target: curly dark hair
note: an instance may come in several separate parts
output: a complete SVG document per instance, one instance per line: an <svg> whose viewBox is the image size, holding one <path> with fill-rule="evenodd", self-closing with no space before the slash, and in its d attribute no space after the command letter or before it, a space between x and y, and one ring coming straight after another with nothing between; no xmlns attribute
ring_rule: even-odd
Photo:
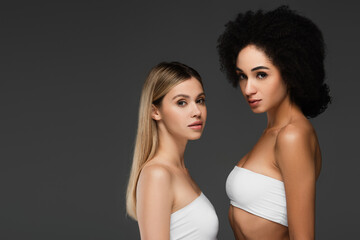
<svg viewBox="0 0 360 240"><path fill-rule="evenodd" d="M325 75L324 64L325 50L325 46L322 34L318 27L310 20L289 9L289 6L281 6L274 10L266 12L259 10L255 12L251 11L238 14L235 20L227 23L224 33L219 37L217 48L219 54L221 70L225 73L230 82L235 88L239 81L236 71L236 60L239 52L245 47L249 45L253 45L262 50L279 70L283 80L287 86L291 101L301 108L304 115L308 117L314 117L323 112L331 101L328 85L324 83Z"/></svg>

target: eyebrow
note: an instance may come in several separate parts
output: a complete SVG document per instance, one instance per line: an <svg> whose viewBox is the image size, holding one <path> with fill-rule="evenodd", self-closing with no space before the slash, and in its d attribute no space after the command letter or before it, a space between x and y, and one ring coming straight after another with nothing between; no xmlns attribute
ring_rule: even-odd
<svg viewBox="0 0 360 240"><path fill-rule="evenodd" d="M190 96L185 94L179 94L177 95L172 98L173 100L179 97L188 98L190 98ZM205 95L205 93L203 92L199 94L198 94L197 98L198 97L202 95L206 96Z"/></svg>
<svg viewBox="0 0 360 240"><path fill-rule="evenodd" d="M255 71L261 69L268 69L269 71L269 68L264 66L259 66L257 67L256 67L252 69L251 70L251 71ZM244 72L244 71L237 67L236 66L236 70L241 71L239 72Z"/></svg>

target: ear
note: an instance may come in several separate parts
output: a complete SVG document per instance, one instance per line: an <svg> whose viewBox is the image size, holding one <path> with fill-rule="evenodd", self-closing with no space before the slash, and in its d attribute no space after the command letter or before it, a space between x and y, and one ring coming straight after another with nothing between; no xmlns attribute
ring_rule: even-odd
<svg viewBox="0 0 360 240"><path fill-rule="evenodd" d="M151 115L152 119L157 120L155 121L161 120L161 115L159 110L153 103L152 105L152 111Z"/></svg>

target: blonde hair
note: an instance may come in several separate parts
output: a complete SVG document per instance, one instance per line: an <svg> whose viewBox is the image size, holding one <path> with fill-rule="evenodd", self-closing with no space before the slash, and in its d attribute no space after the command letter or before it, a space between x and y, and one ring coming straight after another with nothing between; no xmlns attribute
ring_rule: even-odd
<svg viewBox="0 0 360 240"><path fill-rule="evenodd" d="M138 124L135 146L131 170L127 188L126 199L126 206L128 215L137 221L136 206L136 189L139 176L143 167L148 161L154 157L158 146L158 137L156 121L151 118L152 104L159 106L164 96L176 85L192 77L196 78L202 84L201 76L192 68L183 64L176 62L163 62L152 68L143 86L140 101Z"/></svg>

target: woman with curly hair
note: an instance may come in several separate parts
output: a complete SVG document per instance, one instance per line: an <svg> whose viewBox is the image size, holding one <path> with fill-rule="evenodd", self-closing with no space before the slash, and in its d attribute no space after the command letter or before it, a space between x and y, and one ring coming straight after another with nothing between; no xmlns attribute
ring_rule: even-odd
<svg viewBox="0 0 360 240"><path fill-rule="evenodd" d="M251 151L242 158L227 177L226 190L230 199L229 220L236 239L315 239L315 185L321 169L321 154L315 130L308 119L322 113L330 102L329 89L324 82L325 75L324 66L324 44L322 33L313 22L285 6L282 6L274 10L266 12L262 11L240 13L235 20L228 23L224 32L217 41L221 67L234 87L239 86L253 113L267 113L267 125L260 138Z"/></svg>
<svg viewBox="0 0 360 240"><path fill-rule="evenodd" d="M178 239L189 240L215 240L218 232L218 218L212 205L191 177L184 163L184 153L188 141L200 138L205 125L207 113L204 90L200 75L192 68L177 62L168 63L164 62L154 67L150 72L143 86L140 103L138 128L132 166L127 191L127 213L138 222L141 239L152 240L174 240Z"/></svg>

